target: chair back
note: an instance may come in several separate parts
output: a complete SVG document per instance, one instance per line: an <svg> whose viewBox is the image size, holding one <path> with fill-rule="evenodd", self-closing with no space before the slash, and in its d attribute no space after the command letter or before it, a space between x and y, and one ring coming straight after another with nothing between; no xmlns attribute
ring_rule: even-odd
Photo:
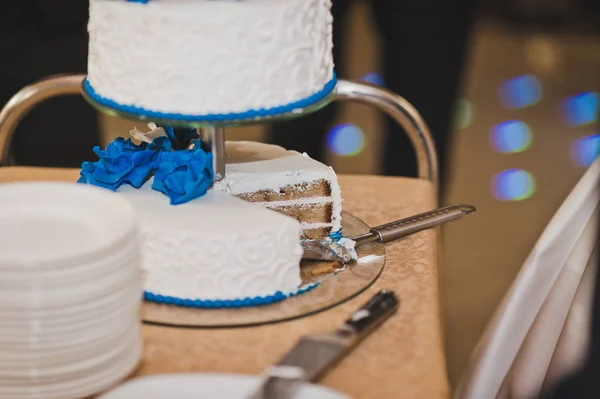
<svg viewBox="0 0 600 399"><path fill-rule="evenodd" d="M455 399L493 399L500 398L529 399L535 397L581 365L588 342L582 331L589 331L588 325L591 312L591 301L595 271L597 219L597 208L600 197L600 159L597 159L586 172L553 217L537 242L493 317L475 350L470 363L455 394Z"/></svg>

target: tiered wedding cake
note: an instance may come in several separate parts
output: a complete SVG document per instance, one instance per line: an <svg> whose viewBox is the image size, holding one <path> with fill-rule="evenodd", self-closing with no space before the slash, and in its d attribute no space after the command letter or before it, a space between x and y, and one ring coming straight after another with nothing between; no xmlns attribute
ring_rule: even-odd
<svg viewBox="0 0 600 399"><path fill-rule="evenodd" d="M341 227L341 192L333 169L304 155L266 144L243 142L227 142L227 171L224 180L215 182L211 154L203 148L196 130L149 124L150 131L131 131L134 140L117 139L104 150L95 149L99 161L83 163L80 182L97 185L118 191L132 203L137 212L143 246L143 267L146 273L146 298L154 301L202 307L240 306L269 303L307 290L300 278L301 239L337 236ZM99 103L150 119L231 121L286 113L319 101L336 87L331 51L331 0L91 0L89 29L90 35L89 75L84 84L87 94Z"/></svg>

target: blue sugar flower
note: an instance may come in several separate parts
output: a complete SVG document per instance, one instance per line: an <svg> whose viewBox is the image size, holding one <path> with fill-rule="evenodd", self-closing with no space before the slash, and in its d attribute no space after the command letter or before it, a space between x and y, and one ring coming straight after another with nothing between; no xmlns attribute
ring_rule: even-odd
<svg viewBox="0 0 600 399"><path fill-rule="evenodd" d="M114 191L123 184L126 183L138 188L143 184L155 166L156 152L149 149L147 144L136 145L129 139L118 138L107 146L106 150L102 151L99 147L95 147L93 151L100 159L95 162L84 162L81 169L79 183L86 183L110 189Z"/></svg>
<svg viewBox="0 0 600 399"><path fill-rule="evenodd" d="M188 148L192 141L200 138L195 128L177 128L170 126L166 126L162 128L164 128L166 133L172 144L173 150L183 150Z"/></svg>
<svg viewBox="0 0 600 399"><path fill-rule="evenodd" d="M156 137L149 145L149 149L159 151L171 151L173 150L172 143L168 136L159 136L161 137Z"/></svg>
<svg viewBox="0 0 600 399"><path fill-rule="evenodd" d="M171 205L176 205L185 203L202 196L206 193L212 184L214 179L214 175L212 165L212 154L204 151L201 147L199 142L195 140L193 149L168 152L162 150L159 154L158 163L158 167L155 173L152 188L163 193L169 197Z"/></svg>

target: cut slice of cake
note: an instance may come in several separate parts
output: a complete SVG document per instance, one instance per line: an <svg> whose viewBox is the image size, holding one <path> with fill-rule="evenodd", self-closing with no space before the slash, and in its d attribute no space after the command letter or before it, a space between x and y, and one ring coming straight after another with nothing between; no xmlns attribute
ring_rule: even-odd
<svg viewBox="0 0 600 399"><path fill-rule="evenodd" d="M287 150L278 146L254 142L237 141L226 143L226 178L216 183L215 188L229 193L241 199L258 204L291 217L299 221L302 229L302 237L309 239L324 237L340 231L342 203L341 192L334 170L304 154Z"/></svg>

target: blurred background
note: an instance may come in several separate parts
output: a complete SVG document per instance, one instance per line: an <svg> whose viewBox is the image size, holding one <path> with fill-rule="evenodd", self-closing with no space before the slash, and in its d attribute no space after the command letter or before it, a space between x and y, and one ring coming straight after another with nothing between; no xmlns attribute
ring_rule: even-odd
<svg viewBox="0 0 600 399"><path fill-rule="evenodd" d="M468 23L464 59L456 78L458 91L453 100L450 123L438 122L436 114L427 116L428 125L449 130L434 132L447 138L447 155L443 164L444 182L443 203L470 203L479 207L477 216L446 226L443 232L440 279L450 380L455 385L487 322L546 224L578 179L600 151L600 130L598 122L600 79L600 2L593 0L499 0L480 2ZM312 135L309 127L305 135L324 149L321 158L341 174L368 174L391 173L384 167L385 125L380 114L361 105L344 104L336 115L322 126L324 136ZM368 1L353 1L348 7L348 20L339 33L347 43L338 59L343 68L342 79L356 79L387 86L386 80L394 78L395 70L384 72L380 60L383 47L376 19ZM0 66L0 81L13 83L0 88L0 103L24 84L49 74L61 72L85 72L85 57L74 61L75 67L48 56L35 55L38 68L20 69L19 80L11 75L7 57ZM118 136L126 135L134 124L113 117L95 116L100 127L98 140L105 144ZM273 141L264 127L254 126L228 130L229 140ZM45 44L46 51L69 53L74 48L85 49L87 38L66 40L67 45ZM74 102L71 109L72 128L88 129L76 119L87 120L81 104ZM421 92L417 102L424 103L439 101L437 90L428 89ZM17 159L20 164L51 163L36 156ZM30 147L33 139L22 133L16 146ZM58 104L32 114L27 125ZM403 45L397 45L398 58L416 56L406 53ZM78 24L67 20L77 32L85 31L85 24ZM439 74L453 67L439 61ZM399 158L404 157L406 148L397 148ZM426 56L429 48L421 48L422 55ZM83 147L92 148L86 141Z"/></svg>

